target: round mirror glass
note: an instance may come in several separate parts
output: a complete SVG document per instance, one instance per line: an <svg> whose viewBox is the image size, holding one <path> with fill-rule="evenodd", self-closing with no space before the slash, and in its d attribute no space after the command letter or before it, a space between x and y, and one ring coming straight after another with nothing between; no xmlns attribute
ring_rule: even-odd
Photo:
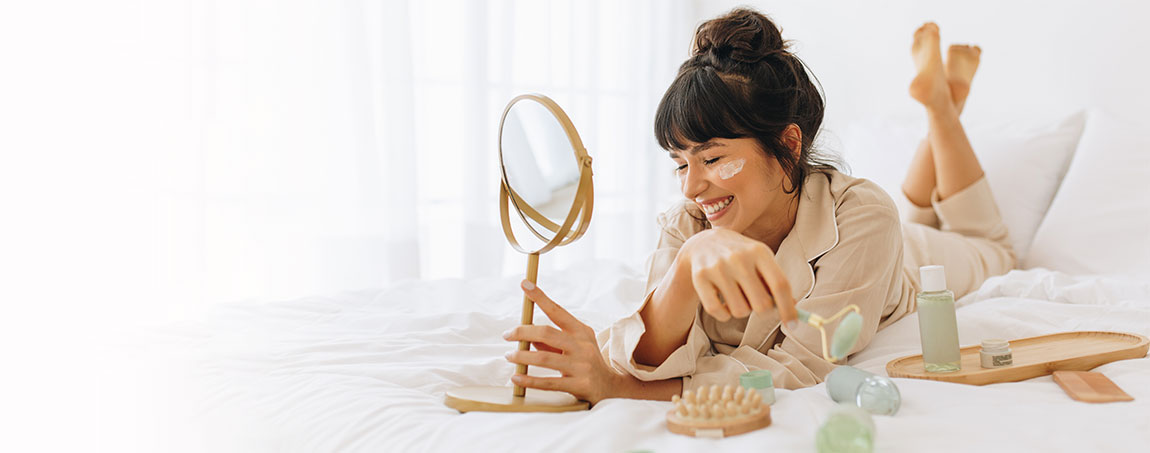
<svg viewBox="0 0 1150 453"><path fill-rule="evenodd" d="M581 171L572 142L559 119L545 105L531 98L521 98L509 107L505 115L501 129L500 144L502 164L505 179L512 194L511 199L520 217L534 233L526 234L545 243L555 237L554 225L563 225L574 204L581 175ZM553 225L549 228L532 212L536 212Z"/></svg>

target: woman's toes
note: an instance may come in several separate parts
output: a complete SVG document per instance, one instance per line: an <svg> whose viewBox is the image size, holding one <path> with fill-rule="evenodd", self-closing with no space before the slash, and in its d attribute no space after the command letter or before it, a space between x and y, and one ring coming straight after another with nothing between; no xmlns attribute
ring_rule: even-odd
<svg viewBox="0 0 1150 453"><path fill-rule="evenodd" d="M927 22L918 28L915 33L915 39L929 39L932 37L937 37L939 34L939 29L936 23L931 22Z"/></svg>
<svg viewBox="0 0 1150 453"><path fill-rule="evenodd" d="M912 97L925 105L937 105L941 103L951 103L951 94L946 82L946 77L940 52L938 26L932 22L928 22L916 30L912 47L912 55L917 69L917 73L910 86L910 93Z"/></svg>
<svg viewBox="0 0 1150 453"><path fill-rule="evenodd" d="M945 67L948 80L952 83L964 83L969 85L977 70L980 60L981 49L977 46L965 45L951 45L948 49Z"/></svg>
<svg viewBox="0 0 1150 453"><path fill-rule="evenodd" d="M954 44L949 46L947 54L948 60L952 58L967 59L973 59L977 61L981 53L981 47L974 45Z"/></svg>

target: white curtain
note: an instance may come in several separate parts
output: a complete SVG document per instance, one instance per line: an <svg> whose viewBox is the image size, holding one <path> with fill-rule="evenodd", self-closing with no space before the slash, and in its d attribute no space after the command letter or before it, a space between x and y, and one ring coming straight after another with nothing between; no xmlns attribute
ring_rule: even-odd
<svg viewBox="0 0 1150 453"><path fill-rule="evenodd" d="M591 259L612 259L640 265L655 245L655 216L677 192L669 161L654 142L652 127L655 106L687 53L694 24L690 1L493 1L436 1L412 3L415 58L417 141L420 182L420 245L423 278L468 277L524 272L526 258L512 250L504 238L498 220L498 122L505 104L518 93L538 92L555 99L571 117L593 159L596 203L590 230L581 240L544 256L540 264L547 271Z"/></svg>
<svg viewBox="0 0 1150 453"><path fill-rule="evenodd" d="M653 141L653 109L687 53L695 21L691 1L368 0L114 0L106 2L36 2L3 5L0 33L3 146L4 274L23 297L83 304L94 314L109 304L158 315L179 314L183 308L236 299L272 300L383 286L410 279L470 278L523 272L526 259L506 244L498 222L496 132L504 104L517 94L533 91L551 96L569 113L594 160L596 203L591 228L581 241L546 255L541 265L548 270L592 259L613 259L640 266L655 243L655 215L678 195L669 160Z"/></svg>

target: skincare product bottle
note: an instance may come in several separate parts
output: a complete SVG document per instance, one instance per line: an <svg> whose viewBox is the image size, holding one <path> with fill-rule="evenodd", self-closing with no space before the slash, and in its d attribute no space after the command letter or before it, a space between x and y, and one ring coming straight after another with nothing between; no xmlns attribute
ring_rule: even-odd
<svg viewBox="0 0 1150 453"><path fill-rule="evenodd" d="M838 404L831 412L825 422L821 425L816 434L816 445L818 453L872 453L874 445L875 426L870 414L862 409L850 404Z"/></svg>
<svg viewBox="0 0 1150 453"><path fill-rule="evenodd" d="M1001 339L984 339L981 343L980 353L981 365L984 368L996 368L1013 365L1012 351L1009 347L1009 342Z"/></svg>
<svg viewBox="0 0 1150 453"><path fill-rule="evenodd" d="M827 375L826 386L828 394L834 402L853 404L873 414L880 415L894 415L899 409L901 402L901 395L895 383L885 376L880 376L849 366L838 366Z"/></svg>
<svg viewBox="0 0 1150 453"><path fill-rule="evenodd" d="M919 316L920 334L925 368L926 372L953 372L961 369L961 357L958 338L955 303L953 293L946 289L944 266L932 265L920 267L922 290L917 296L917 309Z"/></svg>
<svg viewBox="0 0 1150 453"><path fill-rule="evenodd" d="M773 384L772 373L768 370L756 370L745 373L740 376L740 385L749 391L757 391L761 396L765 404L770 405L774 404L776 399Z"/></svg>

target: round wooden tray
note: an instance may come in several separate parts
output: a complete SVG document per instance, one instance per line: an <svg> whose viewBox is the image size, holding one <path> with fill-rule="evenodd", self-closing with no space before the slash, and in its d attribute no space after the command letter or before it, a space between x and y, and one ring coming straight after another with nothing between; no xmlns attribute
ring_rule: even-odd
<svg viewBox="0 0 1150 453"><path fill-rule="evenodd" d="M981 367L979 350L981 346L969 346L961 348L961 371L945 373L926 373L921 355L913 355L891 360L886 367L889 377L925 379L976 385L1018 381L1049 374L1059 370L1088 371L1096 367L1113 361L1145 357L1150 347L1150 339L1141 335L1115 332L1093 331L1069 332L1011 340L1010 345L1013 355L1013 365L990 369Z"/></svg>

